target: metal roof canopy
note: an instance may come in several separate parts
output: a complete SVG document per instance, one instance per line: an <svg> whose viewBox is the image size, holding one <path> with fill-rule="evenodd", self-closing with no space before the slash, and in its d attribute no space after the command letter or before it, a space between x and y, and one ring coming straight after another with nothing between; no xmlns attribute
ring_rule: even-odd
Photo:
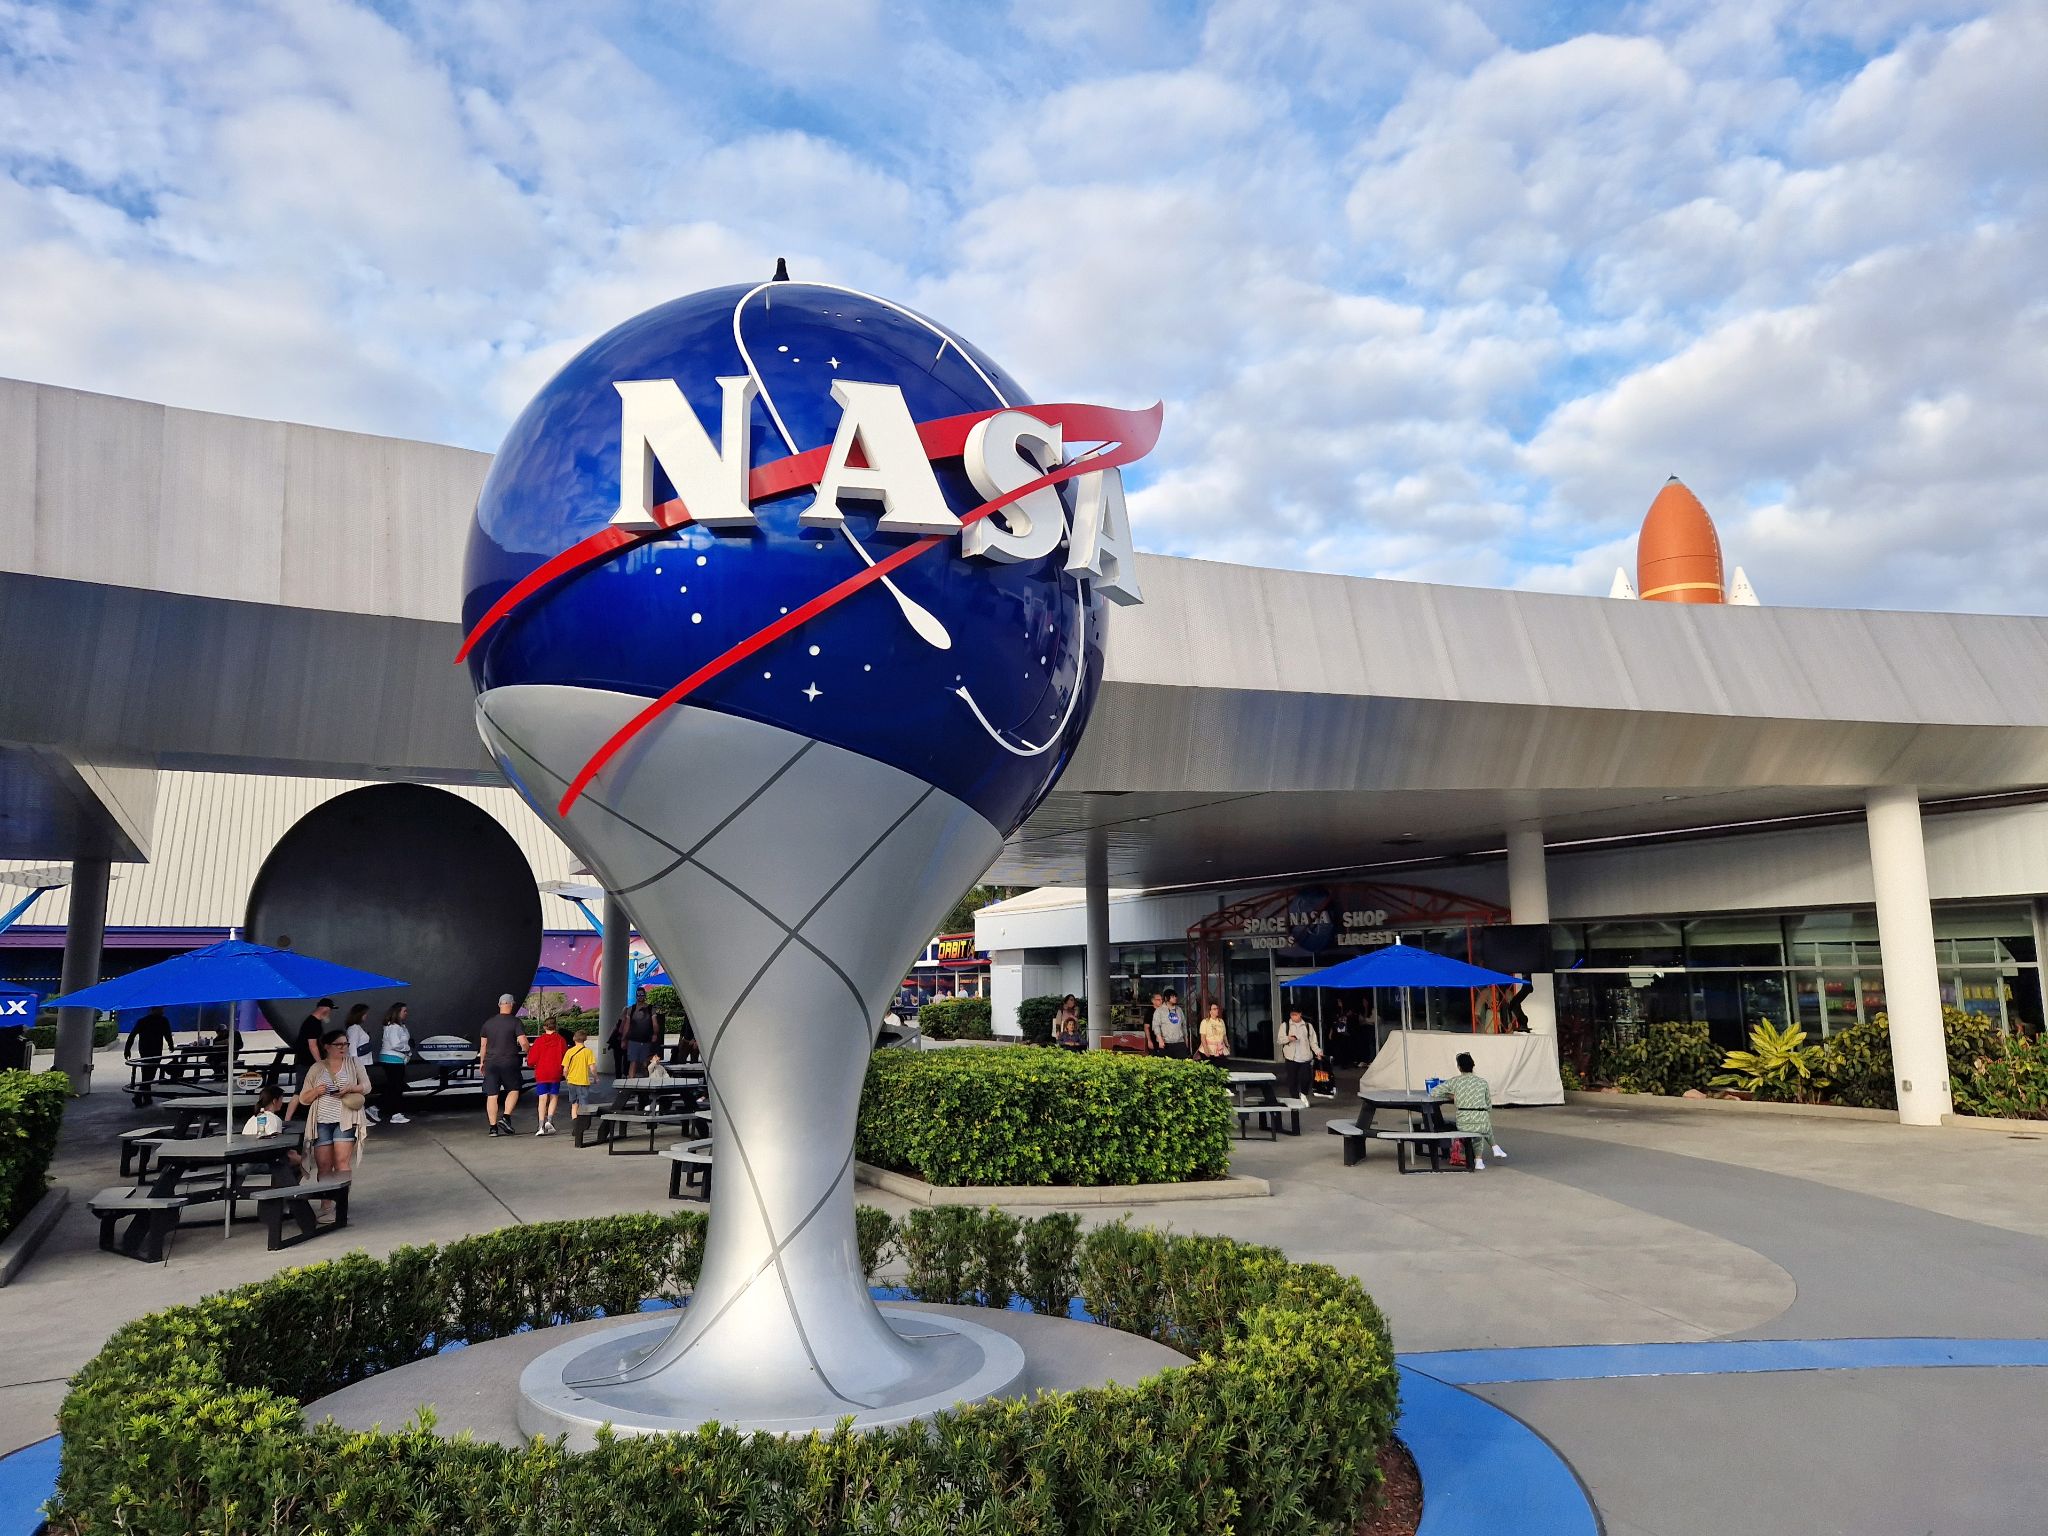
<svg viewBox="0 0 2048 1536"><path fill-rule="evenodd" d="M2040 618L1663 604L1416 584L1141 556L1146 603L1111 615L1105 678L1090 728L1059 789L1006 846L993 878L1044 884L1082 879L1088 827L1108 828L1113 884L1252 882L1276 873L1488 852L1513 823L1540 820L1550 838L1619 836L1860 808L1866 786L1914 783L1927 796L2048 786L2048 621ZM0 382L0 645L14 664L0 678L0 737L107 775L174 769L494 784L455 654L462 551L487 456L451 448L190 411L33 384ZM49 816L9 846L22 858L146 854L147 817L119 813L131 796L98 794L101 824L82 828ZM41 792L19 753L0 763L0 816Z"/></svg>

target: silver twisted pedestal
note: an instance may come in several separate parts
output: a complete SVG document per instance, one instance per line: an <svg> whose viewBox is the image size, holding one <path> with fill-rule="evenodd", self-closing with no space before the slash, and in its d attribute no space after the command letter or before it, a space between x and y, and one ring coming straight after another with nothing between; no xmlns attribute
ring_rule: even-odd
<svg viewBox="0 0 2048 1536"><path fill-rule="evenodd" d="M588 754L644 705L644 699L594 690L533 685L490 690L477 700L484 740L527 799L627 907L676 980L706 1059L718 1176L701 1279L680 1323L656 1326L643 1318L537 1359L522 1378L524 1429L581 1439L600 1422L649 1433L709 1420L798 1431L852 1415L859 1423L890 1423L1003 1389L1023 1370L1022 1354L1008 1339L968 1323L935 1331L922 1317L909 1338L869 1298L853 1234L852 1147L861 1086L879 1017L910 961L959 894L991 864L1002 842L994 827L957 799L895 768L764 724L695 708L676 708L637 738L563 818L555 809L565 783Z"/></svg>

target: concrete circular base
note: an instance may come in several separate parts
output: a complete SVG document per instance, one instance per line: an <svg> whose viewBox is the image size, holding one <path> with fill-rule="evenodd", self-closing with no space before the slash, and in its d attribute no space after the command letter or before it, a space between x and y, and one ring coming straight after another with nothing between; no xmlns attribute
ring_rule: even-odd
<svg viewBox="0 0 2048 1536"><path fill-rule="evenodd" d="M886 1395L855 1405L835 1396L820 1379L806 1401L788 1403L784 1412L738 1417L720 1409L721 1381L678 1365L635 1381L612 1380L673 1331L675 1320L632 1319L591 1338L568 1341L533 1360L520 1374L518 1424L527 1435L565 1436L571 1449L591 1449L601 1425L626 1435L686 1432L715 1420L737 1430L801 1435L813 1431L828 1432L849 1415L857 1428L878 1428L910 1422L948 1408L979 1401L1011 1390L1025 1372L1025 1352L1016 1340L969 1320L884 1306L878 1309L896 1334L914 1343L919 1368L913 1377Z"/></svg>
<svg viewBox="0 0 2048 1536"><path fill-rule="evenodd" d="M594 1321L520 1333L458 1349L369 1377L306 1406L308 1423L330 1422L353 1430L399 1430L426 1408L433 1410L433 1432L448 1439L463 1435L517 1449L530 1436L520 1420L524 1404L517 1387L529 1366L557 1351L580 1356L604 1339L665 1330L675 1322L675 1312ZM947 1322L964 1323L1005 1339L1022 1354L1022 1374L997 1395L1025 1398L1040 1392L1136 1383L1163 1370L1188 1365L1186 1357L1160 1344L1104 1326L1024 1312L891 1301L881 1306L897 1327ZM588 1439L572 1434L570 1444L588 1444ZM961 1400L957 1394L926 1412ZM544 1432L571 1434L565 1425ZM609 1346L616 1361L618 1343Z"/></svg>

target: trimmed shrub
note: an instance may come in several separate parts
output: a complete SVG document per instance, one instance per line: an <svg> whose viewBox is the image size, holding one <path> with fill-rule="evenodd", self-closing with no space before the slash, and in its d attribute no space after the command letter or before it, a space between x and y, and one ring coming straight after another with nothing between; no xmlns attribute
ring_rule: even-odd
<svg viewBox="0 0 2048 1536"><path fill-rule="evenodd" d="M1072 1212L1057 1212L1025 1222L1019 1244L1020 1292L1036 1312L1058 1316L1067 1314L1078 1288L1077 1257L1080 1240L1080 1218Z"/></svg>
<svg viewBox="0 0 2048 1536"><path fill-rule="evenodd" d="M991 1002L985 998L950 998L934 1000L919 1007L918 1022L923 1033L932 1039L945 1040L973 1039L984 1040L993 1038Z"/></svg>
<svg viewBox="0 0 2048 1536"><path fill-rule="evenodd" d="M1593 1077L1627 1092L1681 1096L1688 1088L1705 1090L1721 1066L1723 1053L1712 1044L1706 1023L1673 1022L1648 1024L1633 1042L1603 1044L1594 1063Z"/></svg>
<svg viewBox="0 0 2048 1536"><path fill-rule="evenodd" d="M1960 1113L2008 1118L2048 1119L2048 1037L2024 1038L2000 1037L1986 1053L1972 1059L1966 1076L1952 1078L1955 1106Z"/></svg>
<svg viewBox="0 0 2048 1536"><path fill-rule="evenodd" d="M1017 1017L1020 1030L1026 1043L1038 1045L1052 1045L1055 1037L1055 1021L1063 995L1045 995L1025 999L1019 1004ZM1079 1019L1085 1024L1087 1017L1086 1001L1077 999Z"/></svg>
<svg viewBox="0 0 2048 1536"><path fill-rule="evenodd" d="M39 1022L29 1030L31 1041L38 1052L47 1053L55 1050L56 1044L57 1025L52 1011L48 1023ZM95 1049L103 1048L114 1043L118 1038L118 1023L110 1017L95 1021L93 1032L93 1044Z"/></svg>
<svg viewBox="0 0 2048 1536"><path fill-rule="evenodd" d="M1102 1185L1181 1182L1227 1175L1233 1118L1224 1076L1204 1062L1018 1049L986 1051L878 1051L868 1067L856 1138L856 1156L874 1166L910 1173L938 1185Z"/></svg>
<svg viewBox="0 0 2048 1536"><path fill-rule="evenodd" d="M4 1237L34 1207L48 1188L48 1170L54 1156L70 1086L68 1076L54 1072L0 1071L0 1237Z"/></svg>
<svg viewBox="0 0 2048 1536"><path fill-rule="evenodd" d="M1957 1113L2019 1118L2048 1118L2048 1074L2036 1070L2035 1062L2048 1062L2048 1045L2003 1035L1995 1020L1958 1008L1944 1007L1943 1024L1951 1088ZM1824 1101L1859 1107L1896 1109L1897 1099L1888 1016L1883 1013L1830 1035L1821 1046L1821 1070L1828 1081Z"/></svg>
<svg viewBox="0 0 2048 1536"><path fill-rule="evenodd" d="M517 1227L443 1248L403 1249L381 1262L356 1254L145 1317L122 1327L78 1376L62 1408L63 1458L50 1529L65 1536L395 1532L544 1536L669 1532L729 1536L945 1536L964 1530L1025 1533L1235 1531L1244 1536L1302 1536L1348 1529L1378 1485L1377 1454L1393 1432L1398 1387L1385 1323L1356 1281L1251 1244L1103 1228L1082 1240L1074 1263L1089 1310L1193 1355L1193 1363L1132 1385L980 1403L895 1429L789 1438L706 1427L690 1435L607 1439L585 1454L539 1439L518 1449L438 1439L424 1428L362 1433L306 1424L301 1405L350 1381L430 1354L438 1346L594 1314L586 1295L566 1315L555 1260L606 1292L639 1277L661 1295L699 1249L704 1216L693 1212ZM942 1227L964 1268L1000 1245L987 1216L970 1210ZM460 1297L484 1289L494 1297L481 1333L469 1334ZM1018 1250L1051 1250L1025 1221Z"/></svg>

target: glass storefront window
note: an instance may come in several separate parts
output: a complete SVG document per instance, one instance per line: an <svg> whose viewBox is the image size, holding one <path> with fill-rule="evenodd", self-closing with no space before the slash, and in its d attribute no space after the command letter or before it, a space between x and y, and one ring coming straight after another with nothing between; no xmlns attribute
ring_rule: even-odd
<svg viewBox="0 0 2048 1536"><path fill-rule="evenodd" d="M1678 966L1683 964L1683 947L1677 922L1643 922L1589 923L1587 930L1587 962L1590 967Z"/></svg>
<svg viewBox="0 0 2048 1536"><path fill-rule="evenodd" d="M1684 924L1685 957L1688 967L1780 966L1785 962L1781 920L1775 916L1761 917L1721 917L1691 920Z"/></svg>
<svg viewBox="0 0 2048 1536"><path fill-rule="evenodd" d="M1796 914L1784 920L1789 961L1795 965L1844 968L1857 965L1878 965L1881 961L1874 911L1868 910Z"/></svg>

